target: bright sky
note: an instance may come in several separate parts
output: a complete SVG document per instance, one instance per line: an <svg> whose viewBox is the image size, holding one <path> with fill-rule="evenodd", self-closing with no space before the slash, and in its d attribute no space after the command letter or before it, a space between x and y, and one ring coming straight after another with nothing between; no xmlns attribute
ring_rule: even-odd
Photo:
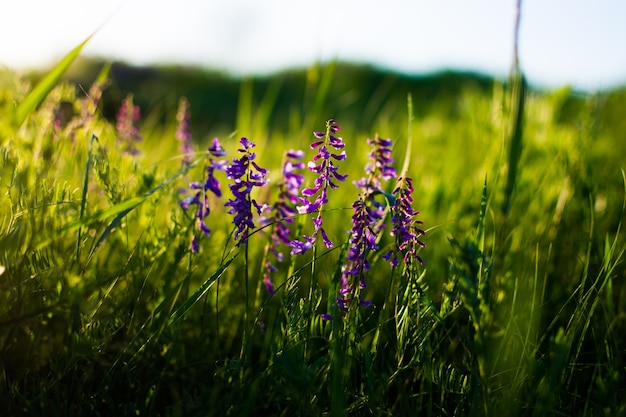
<svg viewBox="0 0 626 417"><path fill-rule="evenodd" d="M338 59L369 63L410 73L420 73L444 68L469 69L504 77L511 68L514 20L516 0L124 0L0 0L0 64L19 69L53 63L95 31L83 54L122 59L131 63L144 64L159 62L200 64L241 74L264 73L296 65L307 65L317 60ZM554 88L568 84L578 88L598 90L626 83L626 0L523 0L520 39L520 62L532 84Z"/></svg>

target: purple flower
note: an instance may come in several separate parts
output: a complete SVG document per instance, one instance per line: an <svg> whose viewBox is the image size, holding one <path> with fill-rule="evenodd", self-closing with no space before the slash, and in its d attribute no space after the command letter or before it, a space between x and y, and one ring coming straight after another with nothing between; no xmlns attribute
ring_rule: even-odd
<svg viewBox="0 0 626 417"><path fill-rule="evenodd" d="M340 293L337 299L339 308L346 311L349 300L362 289L366 288L365 273L371 268L367 258L370 251L374 251L378 249L377 241L377 234L375 228L379 218L378 214L369 207L367 203L366 196L362 195L353 205L354 211L352 218L352 226L346 263L342 268L341 286ZM362 305L364 300L359 298Z"/></svg>
<svg viewBox="0 0 626 417"><path fill-rule="evenodd" d="M193 189L203 189L206 193L207 189L214 193L217 197L221 197L222 194L219 181L215 177L215 171L226 171L228 161L226 160L215 159L212 157L222 157L226 155L225 151L222 147L217 138L213 138L212 145L206 150L211 156L206 167L206 177L204 184L201 184L197 182L191 183L190 186Z"/></svg>
<svg viewBox="0 0 626 417"><path fill-rule="evenodd" d="M367 176L353 183L362 190L358 200L353 204L354 213L352 217L352 225L346 262L342 267L341 288L337 300L337 306L342 310L346 311L350 302L357 295L358 304L364 306L370 305L372 301L366 301L357 294L366 287L365 275L370 269L368 258L369 253L378 249L377 240L380 233L384 228L384 220L387 214L387 207L376 200L376 195L382 192L381 182L396 176L393 159L391 155L391 139L380 139L377 135L374 140L368 138L367 143L373 148L368 155L371 162L366 165L365 169Z"/></svg>
<svg viewBox="0 0 626 417"><path fill-rule="evenodd" d="M413 260L417 260L421 264L425 263L418 254L419 249L426 246L419 238L426 233L419 226L423 225L422 221L413 219L420 212L414 212L412 206L413 201L412 196L414 189L412 185L412 179L408 177L400 177L397 181L393 194L396 198L393 209L392 224L392 229L391 234L396 240L395 247L382 257L389 262L393 266L399 265L398 255L402 256L403 262L407 265L411 265Z"/></svg>
<svg viewBox="0 0 626 417"><path fill-rule="evenodd" d="M303 235L303 241L296 240L289 242L292 247L291 255L297 254L301 254L311 249L316 240L314 236Z"/></svg>
<svg viewBox="0 0 626 417"><path fill-rule="evenodd" d="M182 163L184 167L191 163L191 152L193 151L192 144L192 137L189 126L191 114L189 108L189 103L186 98L182 97L179 101L178 109L176 117L178 124L175 136L180 143L178 148L183 155Z"/></svg>
<svg viewBox="0 0 626 417"><path fill-rule="evenodd" d="M123 101L117 116L117 121L116 126L118 134L118 141L124 152L132 155L136 155L140 152L135 146L136 142L141 142L143 139L139 132L137 124L140 118L140 108L133 104L133 95L128 95Z"/></svg>
<svg viewBox="0 0 626 417"><path fill-rule="evenodd" d="M222 157L226 155L226 152L221 145L217 137L212 140L212 144L208 149L208 151L212 156L217 157Z"/></svg>
<svg viewBox="0 0 626 417"><path fill-rule="evenodd" d="M290 236L291 231L289 225L293 223L293 218L296 214L295 206L299 203L298 195L303 182L303 176L299 171L304 170L304 164L300 161L304 156L304 152L299 151L290 150L286 152L282 169L282 177L278 185L279 192L277 200L270 208L269 214L261 219L261 224L272 224L272 230L269 245L266 250L273 255L277 262L281 262L285 259L283 253L279 251L281 243L289 245L291 241ZM271 275L276 269L275 265L268 260L265 265L265 269L263 281L270 295L274 293L274 287L271 280Z"/></svg>
<svg viewBox="0 0 626 417"><path fill-rule="evenodd" d="M259 216L266 208L260 205L253 199L251 199L251 192L254 187L259 187L265 185L268 181L266 178L267 170L258 166L254 161L256 154L250 151L256 145L243 136L240 140L241 148L237 151L243 154L241 158L233 158L232 163L226 167L226 177L234 181L229 186L234 198L228 201L225 206L230 207L228 213L234 215L234 223L237 229L235 232L235 239L238 240L240 245L246 243L249 235L249 230L254 228L252 207L254 206Z"/></svg>
<svg viewBox="0 0 626 417"><path fill-rule="evenodd" d="M364 193L370 194L382 191L381 188L381 180L387 180L397 176L394 164L394 160L391 156L391 147L392 143L391 139L383 139L376 135L374 139L367 139L367 143L373 148L368 155L370 162L366 165L365 170L369 177L361 179L354 184L361 189Z"/></svg>
<svg viewBox="0 0 626 417"><path fill-rule="evenodd" d="M206 193L198 192L192 196L178 201L179 205L185 212L189 212L191 206L195 205L196 207L194 218L196 228L206 236L210 235L211 231L208 227L205 222L206 217L210 214L210 210ZM193 253L197 253L199 250L199 244L197 236L194 233L190 248Z"/></svg>
<svg viewBox="0 0 626 417"><path fill-rule="evenodd" d="M331 119L326 122L326 132L314 132L316 140L310 145L311 149L317 149L317 153L307 165L308 169L317 175L314 181L313 187L303 189L301 194L305 197L299 199L300 205L297 209L300 214L318 212L317 216L313 218L314 228L314 234L304 242L295 240L290 243L293 248L291 254L302 253L311 248L320 233L326 247L332 247L333 245L322 226L322 214L324 205L328 203L328 189L338 188L336 181L345 181L347 175L340 174L334 161L341 161L346 159L346 152L334 153L328 149L340 150L345 146L341 137L334 136L340 129L335 120Z"/></svg>
<svg viewBox="0 0 626 417"><path fill-rule="evenodd" d="M216 160L210 157L205 170L205 179L203 183L196 181L189 183L189 189L196 191L193 196L178 201L180 206L185 212L189 212L190 206L197 206L194 217L196 224L196 229L206 236L209 236L211 232L206 223L206 218L210 213L209 201L207 191L211 191L216 197L221 197L220 183L215 177L215 171L225 171L228 160ZM219 157L225 156L225 153L216 137L207 151L212 156ZM199 250L199 238L194 234L192 238L191 247L191 251L196 254Z"/></svg>
<svg viewBox="0 0 626 417"><path fill-rule="evenodd" d="M384 222L388 212L388 207L375 199L382 191L382 182L396 176L396 171L393 165L394 161L391 155L391 139L380 139L377 135L375 138L366 140L372 149L368 154L370 161L365 167L365 173L368 175L353 183L362 190L359 198L353 205L352 225L346 261L342 267L341 282L341 288L337 297L337 305L340 310L347 311L352 300L356 299L358 304L364 307L371 305L372 301L366 301L359 295L361 290L366 287L365 275L371 268L367 257L370 252L378 250L377 238L385 227Z"/></svg>
<svg viewBox="0 0 626 417"><path fill-rule="evenodd" d="M394 165L394 160L391 156L391 149L392 143L391 139L384 139L376 135L374 139L367 139L367 143L374 148L368 156L374 161L366 167L366 172L369 174L373 174L379 172L382 179L386 180L397 176Z"/></svg>

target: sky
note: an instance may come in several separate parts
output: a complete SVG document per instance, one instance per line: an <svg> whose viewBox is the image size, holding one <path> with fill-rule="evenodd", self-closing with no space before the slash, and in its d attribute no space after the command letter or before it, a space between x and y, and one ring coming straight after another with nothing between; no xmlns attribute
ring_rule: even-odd
<svg viewBox="0 0 626 417"><path fill-rule="evenodd" d="M420 74L445 69L469 70L504 78L512 67L516 0L227 0L0 0L0 65L20 70L52 64L92 34L93 36L83 50L83 55L123 60L131 64L146 65L157 63L193 64L228 71L237 75L264 74L290 67L309 65L317 61L339 60L365 63L410 74ZM595 91L626 84L626 54L623 46L626 41L626 0L523 0L519 38L519 62L530 82L538 87L557 88L568 85L581 90Z"/></svg>

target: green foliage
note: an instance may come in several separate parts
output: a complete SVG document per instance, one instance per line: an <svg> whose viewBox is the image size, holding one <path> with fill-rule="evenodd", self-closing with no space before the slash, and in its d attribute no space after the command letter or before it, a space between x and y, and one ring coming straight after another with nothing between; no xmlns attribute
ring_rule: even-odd
<svg viewBox="0 0 626 417"><path fill-rule="evenodd" d="M552 92L523 91L523 78L510 85L444 74L436 84L334 63L265 79L228 80L196 71L146 70L152 89L131 74L121 78L119 66L105 67L86 96L69 84L56 82L76 50L33 89L16 74L2 73L0 105L7 116L0 121L0 401L8 415L89 415L93 414L184 415L465 415L619 415L624 413L624 364L626 348L626 287L624 218L626 197L624 166L626 147L619 138L624 92L584 95L563 89ZM324 227L337 246L282 263L276 273L276 294L266 294L260 275L268 230L255 230L244 248L233 242L233 223L219 199L211 199L210 236L202 239L200 253L189 251L195 221L177 205L187 183L203 176L209 139L220 134L231 156L237 146L230 131L257 141L259 164L269 167L272 182L279 177L282 150L306 143L329 115L340 120L348 157L341 165L354 181L362 175L367 153L364 140L378 132L394 140L394 159L403 162L415 188L415 206L426 226L425 267L394 268L373 252L365 296L375 301L372 307L339 312L334 300L346 255L352 203L359 191L347 181L325 209ZM144 113L140 154L125 154L107 106L118 105L131 92ZM194 117L196 160L185 166L177 147L172 95L188 95ZM223 83L221 92L209 97L193 89ZM380 241L381 253L394 244L386 234ZM298 233L307 233L307 216L299 217ZM210 100L221 103L228 114L214 113ZM271 201L276 191L269 188L259 201ZM115 93L105 95L108 75ZM185 75L189 84L172 83ZM121 92L128 81L135 90Z"/></svg>

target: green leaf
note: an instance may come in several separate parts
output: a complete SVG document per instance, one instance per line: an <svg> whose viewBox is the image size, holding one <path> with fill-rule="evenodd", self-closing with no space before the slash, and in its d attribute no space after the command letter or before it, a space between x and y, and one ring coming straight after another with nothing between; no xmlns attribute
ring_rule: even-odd
<svg viewBox="0 0 626 417"><path fill-rule="evenodd" d="M407 144L403 165L401 171L400 177L406 177L410 162L412 150L412 140L413 122L414 118L413 113L413 105L412 94L408 92L407 99L408 121Z"/></svg>
<svg viewBox="0 0 626 417"><path fill-rule="evenodd" d="M20 127L26 119L45 98L48 94L55 86L59 80L73 62L78 56L83 48L93 35L92 34L70 52L46 75L24 99L17 107L14 114L14 119L16 126Z"/></svg>

